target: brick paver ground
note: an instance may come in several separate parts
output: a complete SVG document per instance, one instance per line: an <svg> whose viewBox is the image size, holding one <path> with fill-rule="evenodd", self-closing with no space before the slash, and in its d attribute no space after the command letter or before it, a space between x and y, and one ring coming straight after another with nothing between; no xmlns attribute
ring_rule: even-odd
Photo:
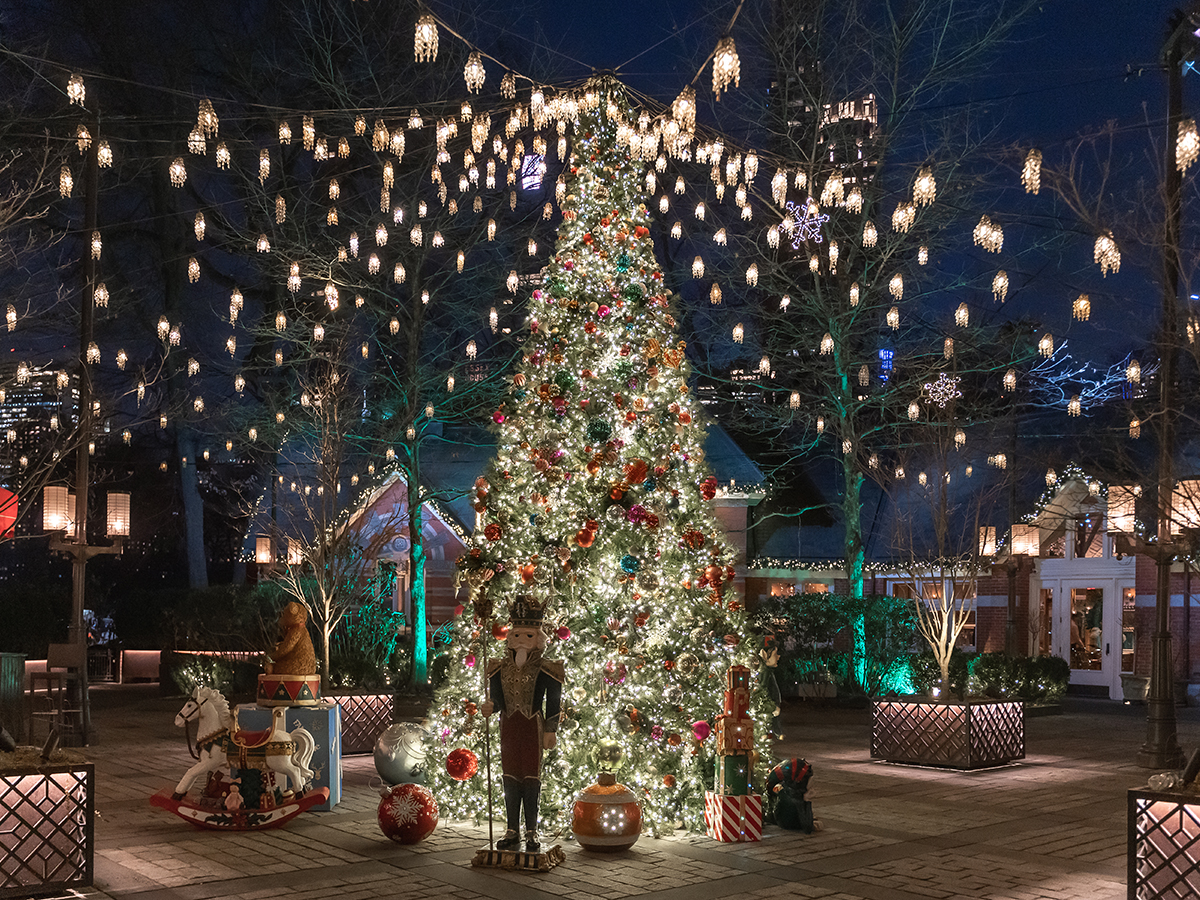
<svg viewBox="0 0 1200 900"><path fill-rule="evenodd" d="M96 887L87 897L141 900L303 900L389 898L536 900L649 897L659 900L712 900L735 897L869 900L1114 900L1125 897L1126 789L1143 784L1149 773L1132 763L1145 735L1145 708L1092 700L1068 700L1061 715L1027 719L1027 760L1001 769L964 773L883 764L869 760L869 712L794 704L785 713L787 738L775 756L803 755L815 765L814 804L825 829L810 836L767 827L762 843L733 845L682 832L658 839L643 837L632 850L616 855L591 854L566 841L567 862L548 874L531 874L472 869L468 860L486 840L486 830L443 822L427 841L404 848L383 839L375 823L374 767L370 757L347 757L343 801L332 812L304 814L283 830L236 834L202 832L147 804L149 794L176 781L188 760L180 732L170 723L181 701L160 698L154 685L95 689L95 720L101 737L89 751L98 766ZM1180 743L1188 750L1200 741L1200 709L1179 709Z"/></svg>

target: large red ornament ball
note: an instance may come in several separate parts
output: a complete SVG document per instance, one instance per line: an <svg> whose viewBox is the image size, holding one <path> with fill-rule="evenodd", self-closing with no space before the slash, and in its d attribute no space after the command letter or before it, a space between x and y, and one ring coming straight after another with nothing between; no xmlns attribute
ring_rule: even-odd
<svg viewBox="0 0 1200 900"><path fill-rule="evenodd" d="M579 794L573 808L572 831L582 849L597 852L618 852L631 848L641 833L641 810L636 796L625 786L617 783L612 773L602 772L597 783L586 788Z"/></svg>
<svg viewBox="0 0 1200 900"><path fill-rule="evenodd" d="M465 748L459 748L452 751L448 756L446 762L446 770L455 781L464 781L475 775L478 770L478 759L475 753Z"/></svg>
<svg viewBox="0 0 1200 900"><path fill-rule="evenodd" d="M383 797L378 808L378 823L384 835L396 843L407 845L419 843L431 834L437 825L439 810L433 795L426 787L416 784L402 784L392 787Z"/></svg>

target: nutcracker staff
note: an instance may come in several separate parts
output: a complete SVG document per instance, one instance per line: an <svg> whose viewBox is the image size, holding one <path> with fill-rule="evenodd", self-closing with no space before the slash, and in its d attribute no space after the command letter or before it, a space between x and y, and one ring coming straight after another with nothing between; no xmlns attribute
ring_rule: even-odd
<svg viewBox="0 0 1200 900"><path fill-rule="evenodd" d="M519 850L519 818L523 806L525 819L525 850L533 854L541 850L537 834L538 804L541 786L540 773L543 749L553 749L560 713L564 667L561 661L547 660L542 656L548 639L542 628L544 611L529 596L521 595L513 602L504 656L487 664L490 695L479 708L485 717L497 710L500 714L500 742L507 827L506 836L495 844L499 850Z"/></svg>

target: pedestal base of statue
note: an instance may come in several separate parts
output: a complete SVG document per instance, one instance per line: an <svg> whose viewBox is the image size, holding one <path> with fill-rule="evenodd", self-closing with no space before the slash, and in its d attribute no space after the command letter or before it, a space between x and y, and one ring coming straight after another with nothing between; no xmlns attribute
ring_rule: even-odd
<svg viewBox="0 0 1200 900"><path fill-rule="evenodd" d="M284 726L289 732L300 725L312 734L316 747L313 758L308 766L315 772L311 786L312 790L327 788L329 792L328 799L311 808L320 811L329 811L340 802L342 791L341 732L340 707L335 700L318 700L314 705L289 707L285 715ZM239 704L236 709L238 725L243 730L269 729L272 724L273 708L257 704Z"/></svg>
<svg viewBox="0 0 1200 900"><path fill-rule="evenodd" d="M259 674L256 701L261 706L267 707L276 706L312 706L320 703L320 675L303 676L284 674Z"/></svg>
<svg viewBox="0 0 1200 900"><path fill-rule="evenodd" d="M533 853L524 851L483 848L477 851L471 863L472 867L483 867L522 870L534 872L547 872L565 860L565 854L560 845L556 844L546 850Z"/></svg>

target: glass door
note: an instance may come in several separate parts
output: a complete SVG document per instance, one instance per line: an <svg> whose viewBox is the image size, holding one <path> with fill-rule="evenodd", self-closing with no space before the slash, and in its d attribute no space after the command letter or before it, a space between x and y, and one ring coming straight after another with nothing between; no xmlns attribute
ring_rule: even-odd
<svg viewBox="0 0 1200 900"><path fill-rule="evenodd" d="M1134 670L1136 643L1135 617L1136 599L1136 589L1132 587L1125 587L1122 593L1122 656L1121 673L1132 674Z"/></svg>
<svg viewBox="0 0 1200 900"><path fill-rule="evenodd" d="M1097 587L1077 587L1070 590L1070 663L1072 670L1091 671L1102 671L1104 655L1103 636L1104 590Z"/></svg>
<svg viewBox="0 0 1200 900"><path fill-rule="evenodd" d="M1050 656L1057 653L1053 643L1053 588L1042 588L1040 594L1040 607L1038 616L1037 637L1037 656Z"/></svg>

